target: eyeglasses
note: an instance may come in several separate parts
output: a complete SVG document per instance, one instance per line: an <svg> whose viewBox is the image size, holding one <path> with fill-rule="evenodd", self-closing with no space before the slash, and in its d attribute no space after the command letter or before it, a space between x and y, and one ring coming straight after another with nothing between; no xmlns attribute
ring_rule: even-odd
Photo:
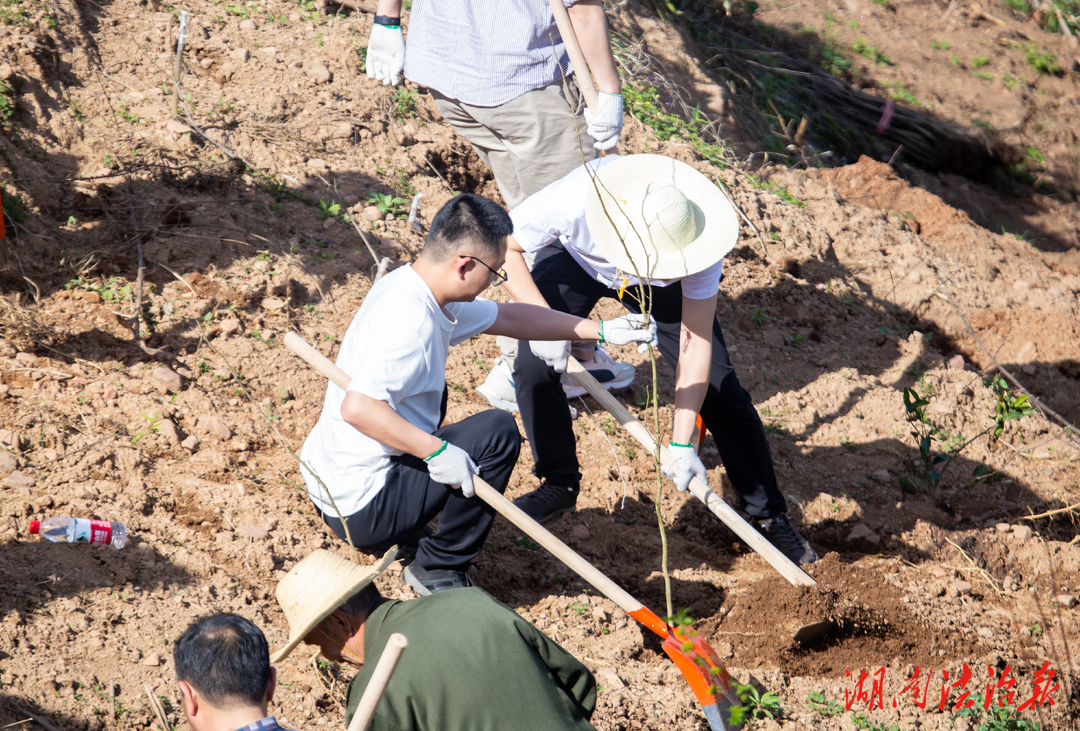
<svg viewBox="0 0 1080 731"><path fill-rule="evenodd" d="M492 287L497 287L508 280L508 276L502 268L498 270L493 269L482 260L477 257L469 255L462 255L479 263L490 271L494 276L492 282Z"/></svg>

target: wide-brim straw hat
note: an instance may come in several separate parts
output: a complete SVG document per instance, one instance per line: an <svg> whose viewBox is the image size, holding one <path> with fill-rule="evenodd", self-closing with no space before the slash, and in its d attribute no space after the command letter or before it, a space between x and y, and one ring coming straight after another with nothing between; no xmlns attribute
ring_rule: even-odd
<svg viewBox="0 0 1080 731"><path fill-rule="evenodd" d="M737 243L739 232L738 218L733 205L718 187L703 174L685 163L660 155L639 154L622 157L603 166L592 176L586 200L586 222L591 236L607 260L628 275L656 279L675 279L699 272L719 262Z"/></svg>
<svg viewBox="0 0 1080 731"><path fill-rule="evenodd" d="M326 550L316 550L294 566L278 584L276 591L277 600L288 621L289 639L286 645L274 653L271 659L272 663L280 662L321 622L348 599L363 589L388 567L397 555L397 546L393 546L375 565L360 566Z"/></svg>

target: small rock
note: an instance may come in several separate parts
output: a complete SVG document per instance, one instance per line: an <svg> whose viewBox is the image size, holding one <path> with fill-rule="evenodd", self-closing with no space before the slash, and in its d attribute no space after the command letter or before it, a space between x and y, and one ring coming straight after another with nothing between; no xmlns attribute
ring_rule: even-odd
<svg viewBox="0 0 1080 731"><path fill-rule="evenodd" d="M243 31L253 31L258 29L257 25L254 20L248 19L244 19L239 25L239 29Z"/></svg>
<svg viewBox="0 0 1080 731"><path fill-rule="evenodd" d="M231 430L220 417L205 414L198 417L196 424L196 429L208 435L224 441L229 439L232 435Z"/></svg>
<svg viewBox="0 0 1080 731"><path fill-rule="evenodd" d="M359 197L353 194L348 194L343 196L343 200L347 206L352 206L359 202Z"/></svg>
<svg viewBox="0 0 1080 731"><path fill-rule="evenodd" d="M229 334L237 332L241 327L241 321L237 318L234 317L223 320L220 324L221 332Z"/></svg>
<svg viewBox="0 0 1080 731"><path fill-rule="evenodd" d="M175 134L183 134L191 132L191 128L179 120L171 119L166 123L165 128L167 131Z"/></svg>
<svg viewBox="0 0 1080 731"><path fill-rule="evenodd" d="M190 379L193 377L193 373L187 368L182 366L176 369L176 372L184 378L186 379Z"/></svg>
<svg viewBox="0 0 1080 731"><path fill-rule="evenodd" d="M19 470L15 470L5 479L4 483L7 487L15 489L28 489L35 486L36 482L33 478Z"/></svg>
<svg viewBox="0 0 1080 731"><path fill-rule="evenodd" d="M1030 285L1027 281L1023 280L1016 280L1013 284L1013 288L1018 291L1027 291L1030 289Z"/></svg>
<svg viewBox="0 0 1080 731"><path fill-rule="evenodd" d="M942 567L935 567L932 571L932 575L936 578L944 578L949 576L950 572Z"/></svg>
<svg viewBox="0 0 1080 731"><path fill-rule="evenodd" d="M368 206L363 209L361 216L364 220L373 221L383 220L384 214L380 209L374 206Z"/></svg>
<svg viewBox="0 0 1080 731"><path fill-rule="evenodd" d="M1029 526L1021 525L1012 525L1012 532L1015 537L1022 542L1029 540L1033 534L1032 530Z"/></svg>
<svg viewBox="0 0 1080 731"><path fill-rule="evenodd" d="M1011 532L1011 526L1007 523L995 523L995 529L998 533L1003 534Z"/></svg>
<svg viewBox="0 0 1080 731"><path fill-rule="evenodd" d="M261 303L263 308L272 311L280 310L285 307L285 303L280 299L272 297L268 297L263 299Z"/></svg>
<svg viewBox="0 0 1080 731"><path fill-rule="evenodd" d="M948 370L963 370L965 366L965 362L963 356L958 354L950 358L947 363Z"/></svg>
<svg viewBox="0 0 1080 731"><path fill-rule="evenodd" d="M1026 364L1021 369L1024 374L1032 376L1036 375L1037 371L1037 367L1033 364Z"/></svg>
<svg viewBox="0 0 1080 731"><path fill-rule="evenodd" d="M886 482L891 480L892 476L888 469L880 469L872 472L872 477L877 480Z"/></svg>
<svg viewBox="0 0 1080 731"><path fill-rule="evenodd" d="M627 687L614 669L609 667L601 667L595 674L597 684L602 686L606 690L621 689Z"/></svg>
<svg viewBox="0 0 1080 731"><path fill-rule="evenodd" d="M333 77L331 72L325 65L319 64L314 64L308 69L308 72L317 83L329 83Z"/></svg>
<svg viewBox="0 0 1080 731"><path fill-rule="evenodd" d="M171 369L166 367L159 367L151 373L152 380L167 391L171 393L175 393L181 391L183 383L182 377L177 373Z"/></svg>
<svg viewBox="0 0 1080 731"><path fill-rule="evenodd" d="M198 448L199 442L198 438L194 435L190 435L181 442L181 447L192 452Z"/></svg>
<svg viewBox="0 0 1080 731"><path fill-rule="evenodd" d="M102 397L107 401L117 399L119 394L115 386L111 384L104 384L102 388Z"/></svg>
<svg viewBox="0 0 1080 731"><path fill-rule="evenodd" d="M156 667L161 665L162 661L161 656L156 652L151 653L142 660L142 664L147 666Z"/></svg>
<svg viewBox="0 0 1080 731"><path fill-rule="evenodd" d="M250 57L250 54L246 48L242 48L233 50L229 53L229 57L244 64Z"/></svg>
<svg viewBox="0 0 1080 731"><path fill-rule="evenodd" d="M733 647L731 643L726 641L721 641L717 647L717 651L721 659L731 659L734 655Z"/></svg>
<svg viewBox="0 0 1080 731"><path fill-rule="evenodd" d="M586 541L590 538L590 533L587 527L581 524L576 524L571 529L571 535L574 540L581 541Z"/></svg>
<svg viewBox="0 0 1080 731"><path fill-rule="evenodd" d="M7 450L0 451L0 474L7 475L11 475L18 465L16 457Z"/></svg>
<svg viewBox="0 0 1080 731"><path fill-rule="evenodd" d="M247 537L254 541L259 541L267 539L269 535L269 531L264 527L248 525L242 525L237 528L237 533Z"/></svg>
<svg viewBox="0 0 1080 731"><path fill-rule="evenodd" d="M986 627L982 627L977 630L978 635L986 639L992 639L994 635L993 630Z"/></svg>
<svg viewBox="0 0 1080 731"><path fill-rule="evenodd" d="M952 583L952 587L961 595L969 594L973 588L971 583L966 581L961 580L957 580Z"/></svg>
<svg viewBox="0 0 1080 731"><path fill-rule="evenodd" d="M171 443L179 445L181 442L178 430L176 424L170 419L166 418L160 420L155 427L158 434L166 439Z"/></svg>
<svg viewBox="0 0 1080 731"><path fill-rule="evenodd" d="M876 545L880 543L880 537L875 533L864 523L859 523L854 526L847 539L848 542L853 542L861 540L865 540L872 544Z"/></svg>
<svg viewBox="0 0 1080 731"><path fill-rule="evenodd" d="M591 613L594 618L601 622L607 622L609 615L603 608L599 607L594 607Z"/></svg>
<svg viewBox="0 0 1080 731"><path fill-rule="evenodd" d="M323 230L328 230L335 227L338 223L337 219L330 217L324 220L322 224Z"/></svg>
<svg viewBox="0 0 1080 731"><path fill-rule="evenodd" d="M1077 597L1069 594L1060 594L1055 597L1055 600L1067 608L1074 608L1078 603Z"/></svg>
<svg viewBox="0 0 1080 731"><path fill-rule="evenodd" d="M224 531L215 533L215 542L220 543L232 543L235 537L233 533L228 531Z"/></svg>
<svg viewBox="0 0 1080 731"><path fill-rule="evenodd" d="M85 302L97 304L103 300L98 292L83 291L76 294L77 298Z"/></svg>

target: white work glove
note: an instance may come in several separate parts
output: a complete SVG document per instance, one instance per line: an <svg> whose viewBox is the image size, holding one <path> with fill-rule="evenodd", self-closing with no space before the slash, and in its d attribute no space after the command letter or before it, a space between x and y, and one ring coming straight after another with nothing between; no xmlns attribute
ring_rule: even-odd
<svg viewBox="0 0 1080 731"><path fill-rule="evenodd" d="M472 476L480 473L477 465L465 451L444 441L444 449L425 459L431 479L440 483L460 488L465 497L473 497L474 491Z"/></svg>
<svg viewBox="0 0 1080 731"><path fill-rule="evenodd" d="M397 85L403 69L405 49L403 34L401 28L391 29L381 25L374 25L368 40L365 67L366 75L381 82L385 85Z"/></svg>
<svg viewBox="0 0 1080 731"><path fill-rule="evenodd" d="M571 346L571 341L529 341L529 347L533 354L552 368L558 373L564 373L567 367Z"/></svg>
<svg viewBox="0 0 1080 731"><path fill-rule="evenodd" d="M600 342L605 344L624 345L639 342L638 352L646 352L649 345L658 346L656 322L653 318L648 318L641 314L628 314L612 320L600 321ZM647 318L649 325L644 325Z"/></svg>
<svg viewBox="0 0 1080 731"><path fill-rule="evenodd" d="M606 151L616 148L623 125L623 98L621 94L615 94L604 92L598 92L598 110L595 115L586 107L584 114L587 124L588 133L596 140L594 147L601 151Z"/></svg>
<svg viewBox="0 0 1080 731"><path fill-rule="evenodd" d="M704 466L694 448L690 446L678 445L672 442L668 448L674 459L670 468L661 467L662 471L668 478L672 480L679 491L686 491L693 477L697 476L707 483L707 474Z"/></svg>

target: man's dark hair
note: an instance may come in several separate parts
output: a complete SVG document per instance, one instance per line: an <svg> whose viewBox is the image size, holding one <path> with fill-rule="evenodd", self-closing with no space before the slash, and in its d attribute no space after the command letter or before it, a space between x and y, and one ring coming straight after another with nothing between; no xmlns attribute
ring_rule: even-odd
<svg viewBox="0 0 1080 731"><path fill-rule="evenodd" d="M454 197L443 206L433 219L423 251L438 261L443 261L454 255L462 252L482 256L501 256L504 239L513 233L513 224L507 212L499 205L483 196L465 193Z"/></svg>
<svg viewBox="0 0 1080 731"><path fill-rule="evenodd" d="M192 623L177 641L174 651L174 656L177 678L188 683L195 688L206 702L219 709L226 710L245 705L260 705L265 698L270 675L270 664L268 643L260 629L253 622L234 614L218 614L203 617Z"/></svg>
<svg viewBox="0 0 1080 731"><path fill-rule="evenodd" d="M343 612L354 617L368 617L374 609L386 600L380 593L374 583L371 583L345 601L339 608Z"/></svg>

